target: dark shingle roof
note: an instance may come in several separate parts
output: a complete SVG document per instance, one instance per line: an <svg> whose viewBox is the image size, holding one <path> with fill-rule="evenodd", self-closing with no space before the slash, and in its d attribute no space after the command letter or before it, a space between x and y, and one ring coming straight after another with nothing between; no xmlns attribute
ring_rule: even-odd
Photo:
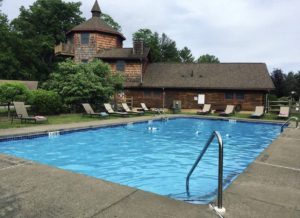
<svg viewBox="0 0 300 218"><path fill-rule="evenodd" d="M125 59L123 60L129 59L133 60L138 59L146 59L149 53L150 49L148 48L144 48L144 52L142 55L138 55L133 53L133 48L116 48L112 49L108 49L100 51L95 57L102 59Z"/></svg>
<svg viewBox="0 0 300 218"><path fill-rule="evenodd" d="M107 24L100 18L96 16L95 16L90 19L77 26L76 26L68 32L68 34L72 32L99 32L111 34L120 36L123 40L127 39L123 36L123 34L114 29Z"/></svg>
<svg viewBox="0 0 300 218"><path fill-rule="evenodd" d="M266 64L260 63L232 63L210 64L192 64L170 63L157 63L153 64L149 64L144 75L142 85L135 83L125 83L125 87L171 88L212 89L225 89L248 90L270 90L275 88L267 69Z"/></svg>

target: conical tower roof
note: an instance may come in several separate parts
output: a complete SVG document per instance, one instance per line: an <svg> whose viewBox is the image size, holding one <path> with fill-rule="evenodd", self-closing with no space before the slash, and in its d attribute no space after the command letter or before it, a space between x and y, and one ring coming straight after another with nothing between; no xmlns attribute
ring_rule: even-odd
<svg viewBox="0 0 300 218"><path fill-rule="evenodd" d="M123 40L127 39L123 36L123 34L119 32L104 22L101 18L101 10L97 0L96 0L94 5L91 11L92 13L92 18L91 18L85 22L82 23L77 26L76 26L68 32L68 34L74 32L99 32L111 34L116 35L122 38L122 40Z"/></svg>
<svg viewBox="0 0 300 218"><path fill-rule="evenodd" d="M93 7L91 11L92 12L92 16L95 17L100 17L102 12L101 11L100 7L97 0L96 0Z"/></svg>

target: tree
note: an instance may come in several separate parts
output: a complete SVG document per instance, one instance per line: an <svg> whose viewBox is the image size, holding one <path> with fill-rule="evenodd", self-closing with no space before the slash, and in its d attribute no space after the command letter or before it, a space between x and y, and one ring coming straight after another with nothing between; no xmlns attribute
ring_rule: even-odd
<svg viewBox="0 0 300 218"><path fill-rule="evenodd" d="M103 21L114 29L118 31L119 32L123 31L122 30L121 26L113 19L110 15L102 13L101 16L101 18Z"/></svg>
<svg viewBox="0 0 300 218"><path fill-rule="evenodd" d="M0 102L5 103L8 107L8 115L10 115L10 107L11 103L18 100L19 101L24 101L28 98L29 94L29 90L24 84L18 83L2 83L4 84L0 84Z"/></svg>
<svg viewBox="0 0 300 218"><path fill-rule="evenodd" d="M300 72L296 73L290 72L286 75L284 83L284 89L285 93L283 94L286 96L292 96L294 100L295 99L297 100L299 99L300 91Z"/></svg>
<svg viewBox="0 0 300 218"><path fill-rule="evenodd" d="M15 36L11 31L8 21L7 17L3 14L0 13L0 78L5 79L10 79L14 77L15 72L17 72L20 67L20 64L16 56L13 48L18 42L15 38Z"/></svg>
<svg viewBox="0 0 300 218"><path fill-rule="evenodd" d="M179 55L181 60L181 62L186 63L192 63L194 62L194 58L191 52L191 50L186 47L183 48L183 49L179 51Z"/></svg>
<svg viewBox="0 0 300 218"><path fill-rule="evenodd" d="M176 46L176 42L171 39L165 34L163 33L160 39L160 43L162 56L162 62L180 62L180 59L178 50Z"/></svg>
<svg viewBox="0 0 300 218"><path fill-rule="evenodd" d="M201 56L197 59L197 63L220 63L219 59L213 55L206 54Z"/></svg>
<svg viewBox="0 0 300 218"><path fill-rule="evenodd" d="M285 86L286 76L281 69L274 69L271 75L271 77L273 81L275 88L275 95L278 97L282 97L286 95L286 90Z"/></svg>
<svg viewBox="0 0 300 218"><path fill-rule="evenodd" d="M162 60L161 48L160 43L160 39L158 33L154 33L149 29L141 29L139 30L133 34L133 40L140 40L144 41L145 45L145 46L150 48L149 56L149 60L152 62L161 62Z"/></svg>
<svg viewBox="0 0 300 218"><path fill-rule="evenodd" d="M69 59L64 62L59 63L58 68L55 72L51 74L50 78L44 85L45 89L51 90L58 93L62 97L64 102L69 105L78 105L81 103L87 102L93 104L100 104L109 100L112 95L117 91L122 89L123 77L119 74L114 74L112 73L109 65L97 60L89 63L76 63Z"/></svg>
<svg viewBox="0 0 300 218"><path fill-rule="evenodd" d="M21 6L19 17L13 20L12 23L14 30L18 33L18 37L22 40L22 46L16 49L22 51L15 51L15 54L18 54L18 58L25 69L29 69L26 73L22 73L29 77L28 79L46 80L49 74L53 69L55 65L54 54L54 46L57 44L66 40L66 32L70 30L74 26L84 21L81 15L80 7L81 3L65 2L61 0L37 0L28 10Z"/></svg>
<svg viewBox="0 0 300 218"><path fill-rule="evenodd" d="M150 29L141 29L139 30L133 34L133 40L143 40L146 46L150 48L150 52L149 57L150 61L155 62L180 62L179 52L176 46L176 42L171 39L165 34L163 33L161 36L156 32L153 33Z"/></svg>

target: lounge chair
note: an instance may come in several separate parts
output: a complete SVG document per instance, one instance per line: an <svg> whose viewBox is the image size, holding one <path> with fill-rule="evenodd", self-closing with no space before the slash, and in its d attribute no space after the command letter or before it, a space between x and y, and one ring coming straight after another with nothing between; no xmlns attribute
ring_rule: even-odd
<svg viewBox="0 0 300 218"><path fill-rule="evenodd" d="M264 114L264 106L256 106L255 111L252 115L251 113L251 118L259 118L263 116Z"/></svg>
<svg viewBox="0 0 300 218"><path fill-rule="evenodd" d="M82 105L87 115L92 116L90 117L95 116L99 116L97 117L101 116L103 117L108 116L108 114L104 112L96 113L94 111L89 103L83 103Z"/></svg>
<svg viewBox="0 0 300 218"><path fill-rule="evenodd" d="M219 115L222 116L228 116L233 114L234 112L235 106L233 105L227 105L225 111L220 113Z"/></svg>
<svg viewBox="0 0 300 218"><path fill-rule="evenodd" d="M288 118L289 117L290 109L289 107L280 107L280 111L278 115L279 118Z"/></svg>
<svg viewBox="0 0 300 218"><path fill-rule="evenodd" d="M128 116L128 113L124 112L115 112L112 108L111 104L107 103L105 103L104 106L106 110L108 113L108 114L122 116Z"/></svg>
<svg viewBox="0 0 300 218"><path fill-rule="evenodd" d="M203 109L198 111L197 112L198 115L204 115L210 113L211 109L211 104L205 104L203 107Z"/></svg>
<svg viewBox="0 0 300 218"><path fill-rule="evenodd" d="M34 123L48 121L48 119L46 117L42 116L29 116L26 108L24 102L13 102L14 107L16 112L16 115L14 116L12 116L11 123L12 123L14 119L20 119L22 124L24 120L25 124L27 121L31 121L36 122Z"/></svg>
<svg viewBox="0 0 300 218"><path fill-rule="evenodd" d="M135 111L131 110L127 104L128 103L122 103L122 106L125 112L129 114L142 115L145 113L142 111Z"/></svg>
<svg viewBox="0 0 300 218"><path fill-rule="evenodd" d="M160 108L151 108L151 110L147 107L145 103L141 103L141 106L144 112L149 112L158 113L159 114L164 112L164 110Z"/></svg>

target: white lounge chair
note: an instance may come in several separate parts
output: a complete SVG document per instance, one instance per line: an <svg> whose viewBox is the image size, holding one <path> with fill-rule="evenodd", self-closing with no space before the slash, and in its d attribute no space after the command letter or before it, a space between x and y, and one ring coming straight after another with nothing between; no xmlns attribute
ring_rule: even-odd
<svg viewBox="0 0 300 218"><path fill-rule="evenodd" d="M159 113L159 114L164 112L164 110L160 108L151 108L151 110L147 107L145 103L141 103L141 106L144 111L144 112L148 112Z"/></svg>
<svg viewBox="0 0 300 218"><path fill-rule="evenodd" d="M259 118L263 116L264 114L264 106L256 106L255 111L252 115L251 113L251 117L254 118Z"/></svg>
<svg viewBox="0 0 300 218"><path fill-rule="evenodd" d="M130 109L127 103L122 103L122 107L126 113L138 115L142 115L145 113L142 111L134 111Z"/></svg>
<svg viewBox="0 0 300 218"><path fill-rule="evenodd" d="M204 115L210 113L211 109L211 104L205 104L203 107L203 109L198 111L197 112L198 115Z"/></svg>
<svg viewBox="0 0 300 218"><path fill-rule="evenodd" d="M233 105L227 105L225 111L220 113L219 115L222 116L228 116L233 114L234 112L235 106Z"/></svg>
<svg viewBox="0 0 300 218"><path fill-rule="evenodd" d="M99 116L97 117L102 116L104 117L109 115L108 114L104 112L99 112L101 113L94 112L94 111L89 103L83 103L82 105L87 115L94 116Z"/></svg>
<svg viewBox="0 0 300 218"><path fill-rule="evenodd" d="M108 113L108 114L115 115L124 116L128 116L128 113L124 112L115 112L112 108L111 104L107 103L104 103L104 106L106 110Z"/></svg>
<svg viewBox="0 0 300 218"><path fill-rule="evenodd" d="M280 107L280 111L278 115L279 118L288 118L289 117L290 109L289 107Z"/></svg>
<svg viewBox="0 0 300 218"><path fill-rule="evenodd" d="M48 121L48 119L46 117L42 116L29 116L26 108L24 102L13 102L14 107L16 112L16 116L12 116L12 118L11 123L12 123L14 119L20 119L22 124L23 120L26 124L27 121L31 121L36 122L34 123Z"/></svg>

